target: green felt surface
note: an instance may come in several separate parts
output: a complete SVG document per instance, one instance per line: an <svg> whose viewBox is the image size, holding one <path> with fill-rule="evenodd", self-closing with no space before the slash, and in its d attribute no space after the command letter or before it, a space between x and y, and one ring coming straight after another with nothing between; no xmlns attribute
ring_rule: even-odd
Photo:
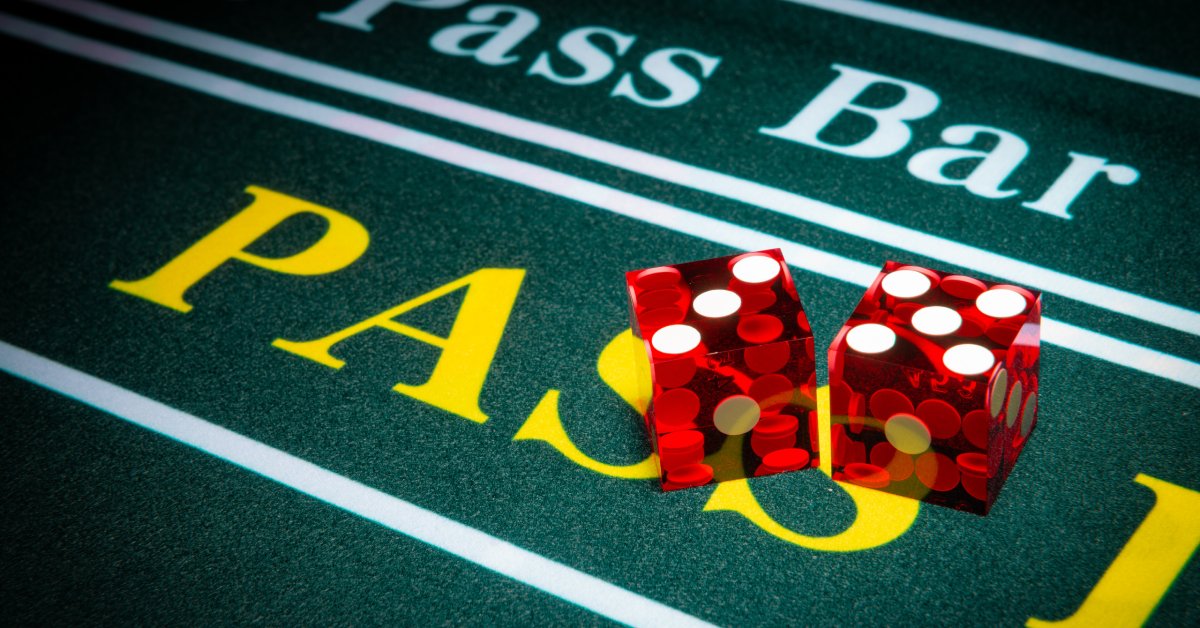
<svg viewBox="0 0 1200 628"><path fill-rule="evenodd" d="M1132 481L1140 472L1194 491L1200 488L1200 459L1194 451L1197 389L1055 346L1043 346L1040 424L987 518L925 505L907 533L883 547L843 554L806 550L769 535L733 512L703 512L712 487L662 494L654 481L616 479L581 468L544 443L512 439L547 389L560 389L563 424L581 451L610 464L633 464L650 453L640 419L596 374L599 352L629 325L620 279L625 270L729 254L729 248L506 181L0 36L6 107L0 199L0 339L154 399L687 613L721 625L1022 624L1029 618L1060 619L1074 612L1154 505L1153 493ZM1200 307L1194 202L1199 190L1195 99L990 50L782 2L518 3L540 15L542 27L522 46L522 62L495 68L432 51L427 40L440 28L462 21L467 7L438 11L395 5L366 34L315 19L342 2L118 3L118 5L758 182L1184 307ZM607 619L5 373L0 378L4 423L1 605L14 623L593 624ZM16 3L3 9L69 31L427 132L876 265L889 258L953 269L947 264L735 202L468 127L103 27L44 8ZM525 279L480 400L489 421L475 424L390 390L396 382L421 383L439 358L432 346L378 330L338 346L346 367L335 371L270 346L274 338L314 339L484 267L526 269ZM364 257L335 274L299 278L228 263L187 292L195 310L182 314L108 288L110 280L143 278L250 203L249 184L269 188L352 215L372 234ZM903 164L954 122L1007 128L1030 143L1031 155L1008 183L1023 190L1044 190L1075 150L1138 166L1143 178L1135 186L1089 188L1066 221L912 178ZM756 129L784 123L832 79L836 62L928 85L941 96L942 108L916 126L912 144L894 157L862 161L766 137ZM615 79L573 89L524 75L529 60L570 28L597 23L640 36L621 70L657 47L688 46L723 59L694 102L658 111L608 96ZM812 471L751 481L762 507L788 529L815 536L838 534L855 518L853 502L825 475ZM1047 293L1046 315L1189 360L1200 359L1197 337ZM793 269L819 345L828 343L862 293L859 286ZM1162 626L1200 623L1200 570L1189 564L1151 617ZM298 251L320 233L321 224L295 219L254 245L265 256ZM1064 24L1064 41L1119 56L1128 43ZM415 315L412 324L445 334L457 303L449 299ZM1139 35L1159 44L1136 61L1167 58L1171 39ZM1104 33L1121 14L1088 17ZM986 21L995 8L957 17ZM1054 39L1053 22L1030 34ZM1037 21L1018 13L1005 28Z"/></svg>

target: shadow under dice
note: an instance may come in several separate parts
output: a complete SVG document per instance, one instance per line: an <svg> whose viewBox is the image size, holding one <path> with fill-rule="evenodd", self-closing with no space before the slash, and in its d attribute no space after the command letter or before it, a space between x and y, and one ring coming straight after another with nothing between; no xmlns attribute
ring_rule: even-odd
<svg viewBox="0 0 1200 628"><path fill-rule="evenodd" d="M644 417L658 459L664 491L703 485L713 482L791 471L816 466L817 429L814 349L811 330L780 250L771 250L627 272L633 332L646 344L649 372L642 375L653 383L651 400ZM638 366L644 370L648 365L639 359Z"/></svg>
<svg viewBox="0 0 1200 628"><path fill-rule="evenodd" d="M987 514L1036 424L1041 301L1040 292L888 261L833 342L829 353L833 478L979 514Z"/></svg>

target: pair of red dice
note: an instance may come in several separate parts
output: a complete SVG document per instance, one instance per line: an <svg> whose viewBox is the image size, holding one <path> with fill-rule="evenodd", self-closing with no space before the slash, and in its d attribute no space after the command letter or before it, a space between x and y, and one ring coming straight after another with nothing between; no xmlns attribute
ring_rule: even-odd
<svg viewBox="0 0 1200 628"><path fill-rule="evenodd" d="M1034 290L888 261L829 347L830 418L827 428L834 479L981 514L987 513L1036 424L1041 296ZM782 253L775 249L626 273L633 331L644 342L649 360L636 361L653 385L645 420L658 459L663 490L687 488L720 481L817 467L822 423L817 411L815 346L811 329Z"/></svg>

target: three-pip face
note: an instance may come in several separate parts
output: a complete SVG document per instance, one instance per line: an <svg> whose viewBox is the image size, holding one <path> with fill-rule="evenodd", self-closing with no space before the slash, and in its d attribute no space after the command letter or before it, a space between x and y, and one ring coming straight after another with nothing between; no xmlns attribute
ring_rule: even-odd
<svg viewBox="0 0 1200 628"><path fill-rule="evenodd" d="M811 330L781 252L776 249L626 273L634 334L644 341L653 388L645 419L659 461L662 486L666 491L713 482L802 469L816 464L817 429L814 346Z"/></svg>
<svg viewBox="0 0 1200 628"><path fill-rule="evenodd" d="M1037 421L1041 294L1025 288L888 261L829 348L831 459L834 479L982 514L988 512ZM634 333L644 341L648 361L638 361L653 389L645 419L659 462L664 491L817 466L818 420L813 336L786 264L777 249L626 273Z"/></svg>

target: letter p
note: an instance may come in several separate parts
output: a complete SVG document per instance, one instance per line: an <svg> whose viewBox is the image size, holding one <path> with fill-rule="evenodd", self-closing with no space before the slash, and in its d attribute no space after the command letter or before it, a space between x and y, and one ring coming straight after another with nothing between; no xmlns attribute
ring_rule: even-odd
<svg viewBox="0 0 1200 628"><path fill-rule="evenodd" d="M248 186L245 191L256 198L250 205L149 276L135 281L114 280L109 287L184 313L193 309L184 299L184 292L227 261L235 260L275 272L294 275L320 275L340 270L354 261L366 250L369 240L368 232L359 222L339 212L277 192L256 186ZM286 257L269 258L247 252L249 246L290 217L306 213L320 216L329 224L326 233L305 249Z"/></svg>

